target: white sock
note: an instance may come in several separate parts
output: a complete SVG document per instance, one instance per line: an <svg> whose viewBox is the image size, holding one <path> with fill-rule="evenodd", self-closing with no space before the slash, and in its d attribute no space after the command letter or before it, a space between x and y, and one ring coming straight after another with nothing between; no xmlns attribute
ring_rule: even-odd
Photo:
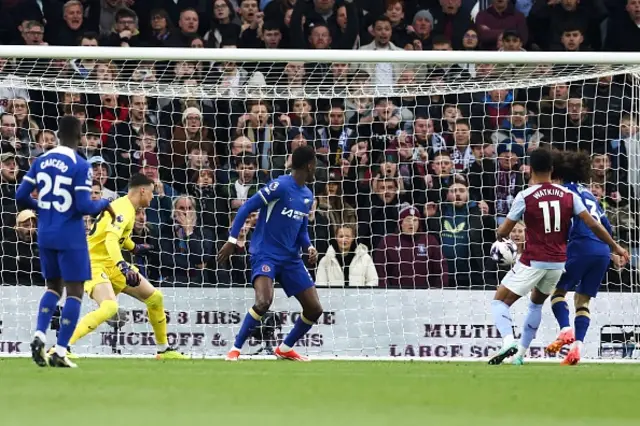
<svg viewBox="0 0 640 426"><path fill-rule="evenodd" d="M282 352L288 352L292 350L292 348L287 345L283 343L281 344L280 344L279 348L281 351Z"/></svg>
<svg viewBox="0 0 640 426"><path fill-rule="evenodd" d="M166 351L169 347L168 344L157 344L157 350L158 352L162 352Z"/></svg>
<svg viewBox="0 0 640 426"><path fill-rule="evenodd" d="M518 351L515 356L518 357L522 356L523 358L526 354L527 350L527 348L520 344L518 346Z"/></svg>
<svg viewBox="0 0 640 426"><path fill-rule="evenodd" d="M565 332L566 331L571 330L572 327L568 326L569 327L565 327L561 329L561 332Z"/></svg>
<svg viewBox="0 0 640 426"><path fill-rule="evenodd" d="M501 346L505 347L511 345L515 340L513 335L511 334L507 335L503 338L503 345Z"/></svg>
<svg viewBox="0 0 640 426"><path fill-rule="evenodd" d="M583 349L583 343L582 341L576 340L575 342L574 340L573 346L578 348L578 349L581 353Z"/></svg>
<svg viewBox="0 0 640 426"><path fill-rule="evenodd" d="M231 350L232 351L236 351L241 352L241 349L237 348L234 346L233 346Z"/></svg>
<svg viewBox="0 0 640 426"><path fill-rule="evenodd" d="M44 343L46 343L46 336L43 332L39 331L35 331L34 336L34 338L38 338Z"/></svg>
<svg viewBox="0 0 640 426"><path fill-rule="evenodd" d="M55 347L55 351L59 356L64 358L65 357L67 356L67 348L59 345L56 345Z"/></svg>

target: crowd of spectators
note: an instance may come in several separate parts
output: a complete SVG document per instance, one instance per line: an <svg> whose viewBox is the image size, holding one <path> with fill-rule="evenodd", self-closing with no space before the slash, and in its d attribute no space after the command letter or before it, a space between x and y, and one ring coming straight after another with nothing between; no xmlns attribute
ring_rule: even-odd
<svg viewBox="0 0 640 426"><path fill-rule="evenodd" d="M398 86L436 81L477 81L505 70L492 64L454 64L417 70L405 64L374 64L246 62L126 62L98 60L38 60L28 66L13 59L0 59L0 190L2 237L0 258L3 283L40 283L35 213L15 205L16 186L34 158L56 146L57 118L72 114L83 121L82 153L94 168L92 197L113 199L126 192L128 178L138 171L156 181L152 206L138 213L133 240L154 246L151 256L130 258L148 278L169 285L247 285L250 281L248 252L257 215L248 218L229 264L216 264L215 251L225 240L236 210L266 183L290 170L292 152L300 146L313 145L318 153L315 197L308 230L321 258L318 265L308 265L319 285L400 288L494 288L503 272L488 256L489 248L517 193L528 183L527 152L540 146L587 151L594 159L591 189L605 207L617 238L637 252L636 193L640 181L638 123L633 119L630 77L622 75L543 86L438 95L404 94L398 97ZM569 51L609 50L640 51L640 0L602 2L596 0L280 0L4 0L0 6L0 43L30 45L290 49ZM12 83L35 71L75 80L169 82L188 88L211 83L225 92L222 97L120 95L116 93L58 92L13 87ZM609 290L628 289L635 266L613 263L607 281ZM290 98L254 99L241 96L243 87L287 87ZM304 97L306 87L315 84L349 96ZM378 97L365 92L364 87L375 87ZM86 218L87 231L95 219Z"/></svg>

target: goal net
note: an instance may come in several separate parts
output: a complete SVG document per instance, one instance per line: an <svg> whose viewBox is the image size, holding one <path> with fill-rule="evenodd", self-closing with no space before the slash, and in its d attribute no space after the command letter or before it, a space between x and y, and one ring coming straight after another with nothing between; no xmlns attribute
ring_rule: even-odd
<svg viewBox="0 0 640 426"><path fill-rule="evenodd" d="M72 114L83 121L82 151L94 168L93 197L116 198L125 192L129 176L140 171L157 182L151 207L138 214L132 239L155 247L148 257L125 255L155 285L162 289L168 315L169 343L194 356L218 356L227 352L253 299L249 251L255 215L247 221L229 264L216 263L216 252L226 240L236 210L265 184L290 170L292 151L305 144L316 147L317 167L309 234L320 255L319 265L307 265L317 284L324 312L316 327L298 343L302 352L321 357L369 357L482 358L495 350L501 341L490 316L490 302L497 285L508 270L489 259L488 252L516 194L528 184L528 151L539 146L588 151L592 158L593 177L587 184L605 208L615 235L633 254L633 263L624 266L613 261L594 303L585 356L596 359L632 358L640 332L640 302L637 291L638 246L636 196L640 188L638 117L640 58L593 54L482 52L334 52L219 49L133 49L41 47L15 49L0 46L1 229L0 354L27 352L43 287L35 231L38 216L15 205L15 190L31 161L57 144L56 127L59 117ZM120 294L120 315L79 342L73 351L93 355L154 353L154 337L142 303ZM249 354L279 343L300 313L297 302L277 290L272 315L246 345ZM544 357L543 347L554 339L558 329L549 306L545 306L543 322L529 356ZM527 302L515 304L514 325L519 336ZM524 230L519 225L511 237L524 244ZM95 308L95 302L85 298L83 313ZM94 219L86 217L88 231Z"/></svg>

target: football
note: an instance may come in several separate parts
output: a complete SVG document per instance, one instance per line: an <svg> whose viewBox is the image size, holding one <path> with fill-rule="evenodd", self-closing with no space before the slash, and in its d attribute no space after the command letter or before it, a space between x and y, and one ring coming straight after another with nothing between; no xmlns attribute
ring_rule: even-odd
<svg viewBox="0 0 640 426"><path fill-rule="evenodd" d="M499 264L505 266L510 266L514 264L516 259L517 251L517 247L516 243L509 239L503 239L502 241L497 241L492 245L490 253L493 260Z"/></svg>

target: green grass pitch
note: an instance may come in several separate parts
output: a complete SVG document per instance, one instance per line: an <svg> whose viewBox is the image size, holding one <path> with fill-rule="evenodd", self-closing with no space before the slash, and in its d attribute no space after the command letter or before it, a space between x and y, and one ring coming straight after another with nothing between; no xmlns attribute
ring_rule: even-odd
<svg viewBox="0 0 640 426"><path fill-rule="evenodd" d="M0 359L0 425L5 426L43 425L48 426L158 426L229 425L238 426L301 425L305 426L362 425L478 426L513 425L611 426L640 424L637 403L640 392L640 365L586 365L573 368L547 364L531 364L521 367L507 366L491 367L480 363L376 362L323 362L301 363L258 361L231 363L212 361L163 362L137 359L79 359L79 370L39 369L29 359Z"/></svg>

